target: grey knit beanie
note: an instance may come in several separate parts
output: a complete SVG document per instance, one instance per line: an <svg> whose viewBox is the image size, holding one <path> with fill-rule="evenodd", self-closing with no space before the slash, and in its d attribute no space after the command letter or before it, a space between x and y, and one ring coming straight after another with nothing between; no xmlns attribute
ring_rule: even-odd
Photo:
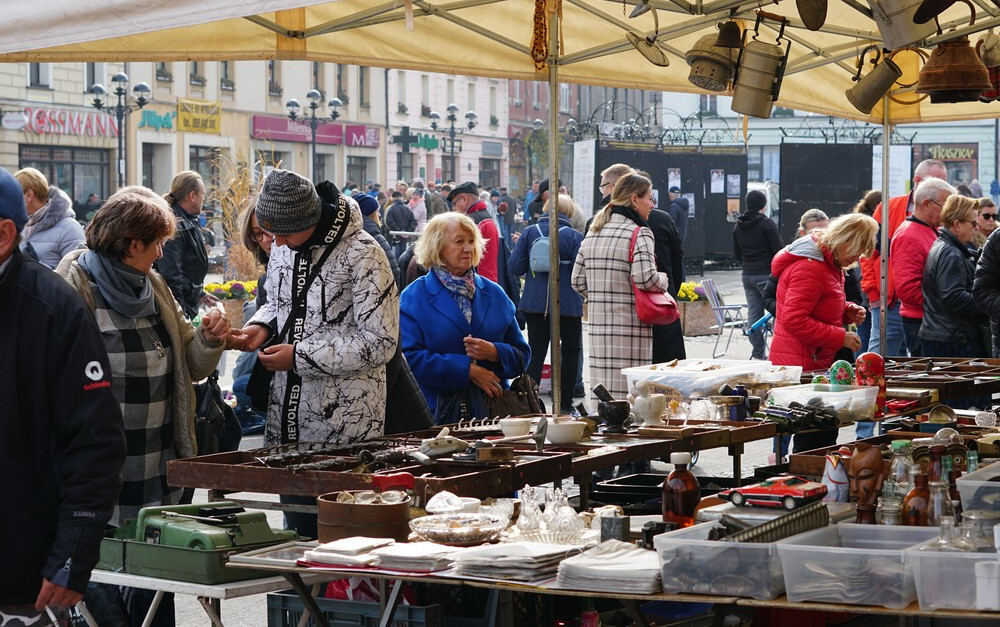
<svg viewBox="0 0 1000 627"><path fill-rule="evenodd" d="M312 182L296 173L287 170L275 169L267 175L257 199L255 212L260 227L267 232L277 235L287 235L308 230L319 222L321 202Z"/></svg>

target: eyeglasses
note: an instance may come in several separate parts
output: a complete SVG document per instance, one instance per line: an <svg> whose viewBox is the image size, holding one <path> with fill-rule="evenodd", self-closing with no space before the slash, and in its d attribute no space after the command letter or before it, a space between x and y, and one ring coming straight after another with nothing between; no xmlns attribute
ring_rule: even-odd
<svg viewBox="0 0 1000 627"><path fill-rule="evenodd" d="M996 213L982 213L981 212L980 217L987 220L996 220L998 214Z"/></svg>
<svg viewBox="0 0 1000 627"><path fill-rule="evenodd" d="M607 182L608 183L603 183L599 185L599 189L603 189L606 187L613 187L613 183Z"/></svg>
<svg viewBox="0 0 1000 627"><path fill-rule="evenodd" d="M933 199L927 199L928 201L933 203L939 207L942 207L943 209L943 204Z"/></svg>
<svg viewBox="0 0 1000 627"><path fill-rule="evenodd" d="M258 242L262 241L265 237L273 240L274 236L270 233L266 231L260 230L252 230L250 234L252 240Z"/></svg>
<svg viewBox="0 0 1000 627"><path fill-rule="evenodd" d="M958 222L962 222L967 223L973 226L977 225L976 224L976 220L957 220Z"/></svg>
<svg viewBox="0 0 1000 627"><path fill-rule="evenodd" d="M349 492L345 491L338 493L336 500L338 503L371 504L397 504L408 500L408 496L405 492L398 490L388 490L380 493L370 490L363 490L356 492Z"/></svg>

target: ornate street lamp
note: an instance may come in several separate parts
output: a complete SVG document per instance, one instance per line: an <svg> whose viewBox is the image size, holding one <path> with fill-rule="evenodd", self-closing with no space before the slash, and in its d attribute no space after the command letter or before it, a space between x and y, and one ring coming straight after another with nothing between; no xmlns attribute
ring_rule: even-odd
<svg viewBox="0 0 1000 627"><path fill-rule="evenodd" d="M94 96L91 104L96 109L114 116L117 122L118 133L118 188L125 186L126 172L126 144L125 139L126 127L124 123L127 115L136 110L143 108L149 101L151 90L147 83L141 82L135 85L132 90L133 102L129 103L127 98L129 78L125 73L117 73L111 79L115 87L113 93L117 98L117 103L113 105L104 101L107 92L104 86L100 84L94 84L88 92Z"/></svg>
<svg viewBox="0 0 1000 627"><path fill-rule="evenodd" d="M458 175L458 169L455 160L455 139L456 135L464 133L466 129L456 128L456 123L458 119L457 115L459 111L458 105L453 103L448 105L446 119L449 124L447 131L448 142L450 154L451 172L452 178L457 181ZM465 115L467 130L471 130L477 125L478 117L474 111L469 110ZM442 117L437 111L430 112L431 128L436 131L441 130L443 133L445 129L439 128Z"/></svg>
<svg viewBox="0 0 1000 627"><path fill-rule="evenodd" d="M317 116L317 109L322 106L322 94L319 90L314 88L309 91L306 96L310 113L307 119L311 130L311 178L315 184L316 167L316 135L319 124L326 120L322 117ZM286 103L289 120L296 121L299 117L301 106L298 100L293 98ZM338 98L333 98L326 104L330 109L329 120L334 121L339 118L340 114L339 108L343 106L343 102Z"/></svg>

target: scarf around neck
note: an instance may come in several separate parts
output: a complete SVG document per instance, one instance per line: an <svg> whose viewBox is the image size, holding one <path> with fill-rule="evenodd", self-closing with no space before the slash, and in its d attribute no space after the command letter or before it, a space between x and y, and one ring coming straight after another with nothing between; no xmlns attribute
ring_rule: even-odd
<svg viewBox="0 0 1000 627"><path fill-rule="evenodd" d="M157 313L157 309L151 283L146 276L125 264L88 250L78 258L78 263L90 276L95 282L102 297L109 306L121 315L132 318L144 317Z"/></svg>
<svg viewBox="0 0 1000 627"><path fill-rule="evenodd" d="M461 311L467 322L471 324L472 314L472 301L475 296L475 271L471 268L461 276L455 276L441 267L434 267L433 270L437 278L451 295Z"/></svg>
<svg viewBox="0 0 1000 627"><path fill-rule="evenodd" d="M611 213L624 216L639 226L648 227L648 223L639 215L637 211L630 206L623 206L613 205L611 208Z"/></svg>

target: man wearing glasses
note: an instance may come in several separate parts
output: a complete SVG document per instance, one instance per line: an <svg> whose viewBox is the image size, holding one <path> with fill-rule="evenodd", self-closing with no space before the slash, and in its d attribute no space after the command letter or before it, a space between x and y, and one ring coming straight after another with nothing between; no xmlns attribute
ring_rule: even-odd
<svg viewBox="0 0 1000 627"><path fill-rule="evenodd" d="M871 307L872 330L868 350L879 352L881 339L880 318L881 273L880 256L882 252L880 248L881 232L876 239L876 248L871 257L862 258L859 262L862 276L861 283L862 288L868 295ZM906 355L906 346L900 312L900 304L896 291L896 283L891 262L888 269L886 301L886 356L895 356ZM890 237L909 215L914 212L916 205L913 191L909 194L889 199L888 209L888 225ZM918 164L914 172L912 189L915 190L923 180L931 177L943 180L947 180L947 171L943 162L935 160L925 160ZM873 216L880 224L884 224L882 213L882 203L875 210Z"/></svg>
<svg viewBox="0 0 1000 627"><path fill-rule="evenodd" d="M923 317L923 283L925 263L930 249L937 237L937 230L940 226L942 208L949 195L956 193L955 188L939 178L926 178L917 187L913 194L914 204L913 213L897 228L891 240L889 264L895 278L896 293L900 302L900 315L906 344L912 357L923 356L918 335Z"/></svg>
<svg viewBox="0 0 1000 627"><path fill-rule="evenodd" d="M972 245L977 250L981 250L989 237L996 228L998 211L996 206L992 200L988 197L979 198L980 208L977 218Z"/></svg>

